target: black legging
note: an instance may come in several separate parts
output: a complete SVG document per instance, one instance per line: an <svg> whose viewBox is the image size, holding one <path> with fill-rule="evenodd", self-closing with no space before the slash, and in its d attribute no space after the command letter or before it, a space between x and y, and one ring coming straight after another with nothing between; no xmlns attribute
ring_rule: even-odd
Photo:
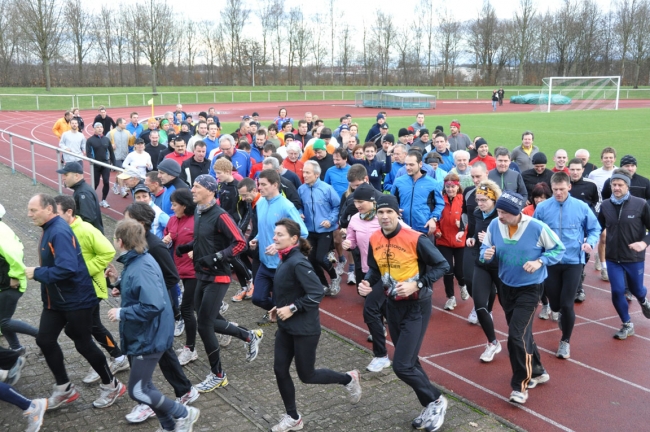
<svg viewBox="0 0 650 432"><path fill-rule="evenodd" d="M582 264L556 264L547 268L548 274L545 284L545 289L552 311L561 313L562 341L569 342L575 322L574 301L580 282L583 266Z"/></svg>
<svg viewBox="0 0 650 432"><path fill-rule="evenodd" d="M474 307L480 324L487 338L488 342L493 343L496 339L493 320L490 314L492 310L496 295L496 288L500 283L498 276L498 269L490 267L486 268L475 265L473 277L473 293Z"/></svg>
<svg viewBox="0 0 650 432"><path fill-rule="evenodd" d="M478 249L471 247L464 248L463 261L463 274L466 285L469 294L473 299L473 277L476 259L478 253Z"/></svg>
<svg viewBox="0 0 650 432"><path fill-rule="evenodd" d="M248 283L252 278L252 273L239 257L236 256L229 259L228 262L235 273L240 284L242 288L246 288Z"/></svg>
<svg viewBox="0 0 650 432"><path fill-rule="evenodd" d="M97 342L108 352L111 357L115 358L120 357L122 353L116 341L110 332L102 323L100 316L100 308L101 302L94 307L92 314L92 335Z"/></svg>
<svg viewBox="0 0 650 432"><path fill-rule="evenodd" d="M57 341L61 331L65 329L66 335L74 342L76 350L86 359L101 378L103 384L108 384L114 379L107 363L106 358L99 348L92 340L92 317L94 307L71 311L62 311L47 309L43 309L41 316L39 331L35 341L41 349L46 361L55 378L57 386L68 383L69 379L65 368L64 357L60 346Z"/></svg>
<svg viewBox="0 0 650 432"><path fill-rule="evenodd" d="M110 175L111 171L109 168L95 164L93 164L94 180L94 189L97 189L101 178L103 182L102 195L102 200L106 200L109 192L110 186Z"/></svg>
<svg viewBox="0 0 650 432"><path fill-rule="evenodd" d="M463 272L463 260L464 248L452 248L445 246L437 246L439 250L448 263L450 269L448 273L443 276L443 280L444 284L446 297L451 298L454 294L454 284L453 280L455 275L460 287L465 285L465 280Z"/></svg>
<svg viewBox="0 0 650 432"><path fill-rule="evenodd" d="M194 299L197 280L193 278L189 278L185 279L182 279L184 290L180 307L181 315L184 321L185 327L186 342L185 345L194 351L196 341L197 323L194 311Z"/></svg>
<svg viewBox="0 0 650 432"><path fill-rule="evenodd" d="M308 384L337 384L346 385L351 381L351 377L345 373L341 373L326 369L315 369L316 351L320 334L307 336L291 335L278 326L275 339L274 358L274 370L279 390L287 413L296 412L295 389L290 373L291 362L295 358L296 371L301 382Z"/></svg>
<svg viewBox="0 0 650 432"><path fill-rule="evenodd" d="M372 292L365 297L363 312L364 321L366 324L372 337L373 353L373 357L384 357L387 355L386 344L386 338L384 333L385 329L382 318L386 317L386 296L384 292L383 284L380 279L376 284L372 286Z"/></svg>
<svg viewBox="0 0 650 432"><path fill-rule="evenodd" d="M319 233L313 232L308 232L308 240L312 247L308 259L312 265L315 273L323 286L328 286L328 283L323 271L324 269L333 281L337 276L335 268L328 259L327 256L333 245L332 232Z"/></svg>

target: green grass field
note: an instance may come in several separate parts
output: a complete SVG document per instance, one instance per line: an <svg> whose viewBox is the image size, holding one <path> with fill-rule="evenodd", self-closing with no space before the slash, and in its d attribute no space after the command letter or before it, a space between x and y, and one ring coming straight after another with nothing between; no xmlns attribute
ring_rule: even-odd
<svg viewBox="0 0 650 432"><path fill-rule="evenodd" d="M604 147L611 146L617 150L617 159L626 154L632 154L638 159L638 173L650 177L650 146L647 142L650 138L650 109L625 109L616 111L572 111L548 113L523 113L483 114L444 116L428 115L425 124L432 130L438 125L443 125L447 133L451 119L456 117L462 124L461 131L473 138L479 134L487 140L491 149L502 145L511 150L521 143L521 135L524 130L531 130L535 135L535 143L549 158L549 168L553 166L552 159L555 150L562 148L566 150L571 159L578 148L587 148L591 154L591 162L600 167L600 152ZM389 115L387 121L390 126L389 132L397 136L399 129L413 123L414 117L394 117ZM356 118L352 120L359 124L362 141L374 122L374 118ZM222 123L223 132L230 133L238 127L238 123ZM339 119L326 119L326 124L334 127L339 124Z"/></svg>
<svg viewBox="0 0 650 432"><path fill-rule="evenodd" d="M226 86L177 86L175 87L159 87L155 100L156 105L170 105L178 103L188 104L203 103L252 102L316 101L326 100L354 100L357 91L369 90L366 86L305 86L303 91L299 91L297 86L234 87ZM92 109L102 105L109 107L131 107L146 106L146 101L153 97L150 87L108 87L86 88L54 88L50 93L41 88L0 88L0 110L65 110L75 106L85 109ZM493 87L449 87L445 89L438 87L407 87L429 94L436 95L439 99L488 100L492 93ZM621 88L621 99L650 99L650 88L635 90L628 88ZM507 97L517 94L540 91L541 86L524 86L515 88L505 88ZM372 87L378 90L404 90L406 87Z"/></svg>

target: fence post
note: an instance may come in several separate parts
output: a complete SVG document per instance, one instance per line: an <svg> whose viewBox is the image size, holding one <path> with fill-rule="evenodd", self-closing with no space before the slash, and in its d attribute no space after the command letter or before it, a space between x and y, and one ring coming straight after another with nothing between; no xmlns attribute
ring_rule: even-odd
<svg viewBox="0 0 650 432"><path fill-rule="evenodd" d="M213 102L216 103L216 92L213 92Z"/></svg>
<svg viewBox="0 0 650 432"><path fill-rule="evenodd" d="M34 145L35 145L33 141L30 141L31 156L32 168L32 174L33 184L35 185L37 184L36 177L36 173L35 154Z"/></svg>
<svg viewBox="0 0 650 432"><path fill-rule="evenodd" d="M160 95L160 99L161 99L160 105L163 105L163 94L161 91Z"/></svg>
<svg viewBox="0 0 650 432"><path fill-rule="evenodd" d="M177 103L180 104L180 93L181 92L177 93L178 101Z"/></svg>
<svg viewBox="0 0 650 432"><path fill-rule="evenodd" d="M111 106L111 98L109 93L108 98L108 103L110 109Z"/></svg>
<svg viewBox="0 0 650 432"><path fill-rule="evenodd" d="M325 92L323 89L322 95L322 99L324 102L325 98Z"/></svg>
<svg viewBox="0 0 650 432"><path fill-rule="evenodd" d="M40 110L39 103L39 98L37 94L36 99L36 106L37 110Z"/></svg>
<svg viewBox="0 0 650 432"><path fill-rule="evenodd" d="M57 171L61 169L61 154L58 148L56 151ZM58 191L60 195L63 193L62 188L62 178L61 174L57 173L58 181L57 180L58 186Z"/></svg>
<svg viewBox="0 0 650 432"><path fill-rule="evenodd" d="M231 91L231 101L234 102L234 91Z"/></svg>
<svg viewBox="0 0 650 432"><path fill-rule="evenodd" d="M90 184L94 185L94 179L95 175L94 170L94 165L92 161L93 160L89 160L90 170L90 175L91 179L90 180Z"/></svg>
<svg viewBox="0 0 650 432"><path fill-rule="evenodd" d="M10 133L9 135L10 153L10 158L11 164L12 174L15 174L15 163L14 154L13 137Z"/></svg>
<svg viewBox="0 0 650 432"><path fill-rule="evenodd" d="M74 98L74 94L72 97L72 102L71 107L75 107Z"/></svg>
<svg viewBox="0 0 650 432"><path fill-rule="evenodd" d="M249 91L249 102L252 102L252 91Z"/></svg>
<svg viewBox="0 0 650 432"><path fill-rule="evenodd" d="M268 91L267 94L267 101L270 102L270 91Z"/></svg>
<svg viewBox="0 0 650 432"><path fill-rule="evenodd" d="M198 92L195 93L196 97L196 103L198 104L199 101Z"/></svg>
<svg viewBox="0 0 650 432"><path fill-rule="evenodd" d="M126 96L126 106L129 107L128 98L128 94L124 95Z"/></svg>
<svg viewBox="0 0 650 432"><path fill-rule="evenodd" d="M143 92L142 97L143 98L142 101L143 101L142 104L144 107L145 103L145 95Z"/></svg>
<svg viewBox="0 0 650 432"><path fill-rule="evenodd" d="M91 95L91 108L94 108L94 95Z"/></svg>

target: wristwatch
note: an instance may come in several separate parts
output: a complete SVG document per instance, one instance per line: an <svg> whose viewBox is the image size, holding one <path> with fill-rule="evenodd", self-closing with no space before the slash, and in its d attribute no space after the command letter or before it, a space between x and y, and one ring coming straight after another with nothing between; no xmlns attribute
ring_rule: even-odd
<svg viewBox="0 0 650 432"><path fill-rule="evenodd" d="M540 258L537 259L537 260L540 264L542 267L544 264L544 263L542 259Z"/></svg>
<svg viewBox="0 0 650 432"><path fill-rule="evenodd" d="M289 305L289 308L292 314L295 314L298 310L299 309L295 306L296 305L292 303L292 304Z"/></svg>
<svg viewBox="0 0 650 432"><path fill-rule="evenodd" d="M424 286L422 282L420 281L418 281L417 284L418 289L422 289Z"/></svg>

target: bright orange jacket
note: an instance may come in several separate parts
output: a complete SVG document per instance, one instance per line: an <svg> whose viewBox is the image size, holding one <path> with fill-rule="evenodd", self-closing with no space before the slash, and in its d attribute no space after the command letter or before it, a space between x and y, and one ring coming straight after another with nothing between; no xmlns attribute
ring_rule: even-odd
<svg viewBox="0 0 650 432"><path fill-rule="evenodd" d="M63 118L58 119L55 123L52 129L53 133L60 139L63 133L67 131L70 131L71 129L69 122L63 117Z"/></svg>

